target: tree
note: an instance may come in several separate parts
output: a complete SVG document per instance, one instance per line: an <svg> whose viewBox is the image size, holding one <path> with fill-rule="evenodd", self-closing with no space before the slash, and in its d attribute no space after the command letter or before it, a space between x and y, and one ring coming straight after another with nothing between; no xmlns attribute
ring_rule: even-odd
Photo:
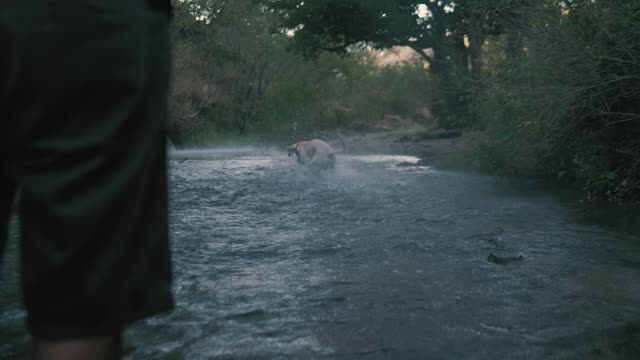
<svg viewBox="0 0 640 360"><path fill-rule="evenodd" d="M232 129L243 135L255 123L262 98L287 64L284 44L285 34L274 35L268 30L272 25L273 14L264 12L252 0L190 0L177 2L175 6L175 18L172 31L176 53L174 64L174 93L172 97L172 113L176 132L183 136L192 136L194 131L201 131L207 124L221 132Z"/></svg>
<svg viewBox="0 0 640 360"><path fill-rule="evenodd" d="M499 10L520 0L413 1L407 0L262 0L266 6L282 15L281 27L294 33L292 40L294 47L309 57L316 56L321 50L344 54L359 46L383 49L395 46L406 46L416 51L427 64L430 70L440 81L440 88L444 101L443 109L434 109L445 126L457 126L471 111L468 101L472 92L472 79L479 79L481 68L481 48L487 35L501 31L500 21L508 12Z"/></svg>

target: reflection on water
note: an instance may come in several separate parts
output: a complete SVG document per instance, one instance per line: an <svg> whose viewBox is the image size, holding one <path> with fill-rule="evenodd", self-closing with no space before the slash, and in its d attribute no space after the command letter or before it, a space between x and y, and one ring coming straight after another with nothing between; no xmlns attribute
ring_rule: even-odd
<svg viewBox="0 0 640 360"><path fill-rule="evenodd" d="M545 188L534 181L516 181L438 171L416 165L417 157L339 155L335 169L317 175L306 171L282 151L243 149L173 151L171 155L171 222L177 307L173 313L138 322L128 330L127 359L247 359L264 358L479 359L562 359L639 358L640 319L640 243L633 219L599 224L572 195ZM0 345L0 355L20 352L26 341L19 325L25 316L17 305L16 286L11 268L15 265L15 248L2 272L4 293L0 305L0 336L11 340L9 345ZM489 253L502 258L522 254L523 260L500 265L487 260Z"/></svg>
<svg viewBox="0 0 640 360"><path fill-rule="evenodd" d="M393 164L404 163L409 163L418 164L419 158L413 156L393 155L360 155L358 156L343 156L342 159L349 161L355 161L371 163L389 163Z"/></svg>

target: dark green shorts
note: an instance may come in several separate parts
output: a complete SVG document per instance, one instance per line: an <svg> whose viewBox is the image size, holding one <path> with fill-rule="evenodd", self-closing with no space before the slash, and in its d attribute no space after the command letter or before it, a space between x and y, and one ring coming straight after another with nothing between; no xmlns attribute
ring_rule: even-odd
<svg viewBox="0 0 640 360"><path fill-rule="evenodd" d="M129 322L173 308L167 216L167 174L165 136L169 66L168 18L163 14L149 9L144 0L5 0L0 7L0 253L5 246L9 213L17 188L21 192L18 209L21 220L21 278L30 331L38 338L58 339L113 334Z"/></svg>

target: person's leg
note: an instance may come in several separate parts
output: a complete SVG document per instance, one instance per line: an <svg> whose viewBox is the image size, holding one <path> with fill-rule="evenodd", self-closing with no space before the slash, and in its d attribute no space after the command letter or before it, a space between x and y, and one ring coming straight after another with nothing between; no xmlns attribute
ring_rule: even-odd
<svg viewBox="0 0 640 360"><path fill-rule="evenodd" d="M81 360L94 359L99 360L103 359L108 360L120 359L121 353L120 334L109 337L101 337L55 341L41 340L34 341L32 360Z"/></svg>
<svg viewBox="0 0 640 360"><path fill-rule="evenodd" d="M8 229L9 219L13 203L14 191L14 184L6 174L6 169L2 165L2 160L0 160L0 263L1 265L8 237Z"/></svg>
<svg viewBox="0 0 640 360"><path fill-rule="evenodd" d="M24 14L22 25L32 21L38 25L22 30L19 78L8 102L17 124L14 135L16 179L22 191L19 209L22 227L21 271L23 292L28 315L28 326L34 338L34 354L39 359L71 358L76 355L83 358L118 359L119 338L123 327L130 322L173 308L167 221L166 161L165 132L167 83L169 74L167 20L143 7L124 5L139 2L130 0L88 2L84 0L65 2L65 7L56 1L55 16L48 17L39 10ZM111 4L122 4L123 9L110 8Z"/></svg>
<svg viewBox="0 0 640 360"><path fill-rule="evenodd" d="M0 117L5 117L0 123L0 265L5 250L8 234L9 217L12 209L15 189L14 182L9 174L7 154L10 150L7 145L9 134L10 119L7 113L3 111ZM15 47L15 42L8 25L0 19L0 109L4 109L8 90L11 85L12 74L15 61L15 55L13 55Z"/></svg>

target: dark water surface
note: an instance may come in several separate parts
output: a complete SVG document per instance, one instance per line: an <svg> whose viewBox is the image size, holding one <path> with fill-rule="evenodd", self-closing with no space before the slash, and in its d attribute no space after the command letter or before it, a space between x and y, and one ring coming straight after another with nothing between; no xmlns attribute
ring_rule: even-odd
<svg viewBox="0 0 640 360"><path fill-rule="evenodd" d="M318 176L305 173L283 154L248 149L177 152L171 163L171 221L177 306L173 313L141 321L127 330L126 359L589 359L640 359L640 227L637 214L579 205L574 195L548 189L534 181L516 181L397 165L418 159L394 156L341 156L334 171ZM16 358L25 353L28 341L22 325L24 317L17 288L15 231L0 274L0 358Z"/></svg>

